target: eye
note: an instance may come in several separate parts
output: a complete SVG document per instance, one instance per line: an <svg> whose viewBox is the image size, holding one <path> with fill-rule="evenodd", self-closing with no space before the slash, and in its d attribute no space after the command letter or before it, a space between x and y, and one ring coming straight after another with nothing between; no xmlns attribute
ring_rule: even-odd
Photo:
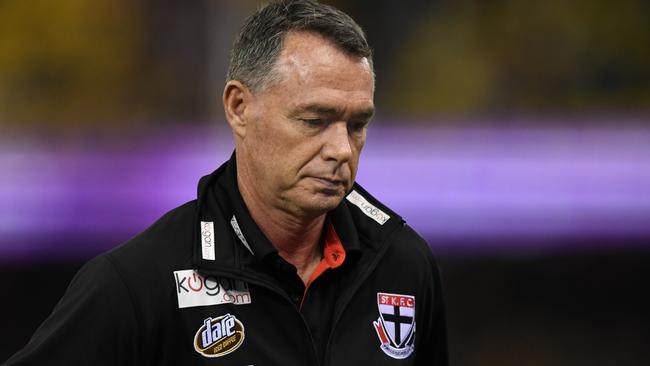
<svg viewBox="0 0 650 366"><path fill-rule="evenodd" d="M305 124L310 127L322 127L326 125L327 123L328 122L323 119L301 119L301 121Z"/></svg>
<svg viewBox="0 0 650 366"><path fill-rule="evenodd" d="M350 121L348 125L350 127L348 127L351 132L360 132L364 130L368 125L369 121Z"/></svg>

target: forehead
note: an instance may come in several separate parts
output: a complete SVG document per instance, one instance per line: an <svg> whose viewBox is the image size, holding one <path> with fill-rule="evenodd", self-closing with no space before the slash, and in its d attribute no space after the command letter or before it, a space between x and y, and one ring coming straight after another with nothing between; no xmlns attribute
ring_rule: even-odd
<svg viewBox="0 0 650 366"><path fill-rule="evenodd" d="M348 54L339 48L326 38L314 32L292 31L287 34L283 43L283 48L274 69L280 80L276 85L283 93L296 95L303 99L310 97L327 98L327 96L348 98L352 101L371 103L374 92L374 79L368 59Z"/></svg>

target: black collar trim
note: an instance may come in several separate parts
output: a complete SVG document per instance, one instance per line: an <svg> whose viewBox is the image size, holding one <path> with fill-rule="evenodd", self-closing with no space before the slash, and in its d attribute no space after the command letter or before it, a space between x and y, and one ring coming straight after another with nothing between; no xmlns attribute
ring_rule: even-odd
<svg viewBox="0 0 650 366"><path fill-rule="evenodd" d="M251 217L238 190L235 153L230 159L210 175L202 177L199 182L197 204L194 220L195 227L193 240L194 252L193 260L195 268L208 270L215 269L240 269L254 264L269 256L276 257L278 252ZM381 226L348 200L344 199L338 207L331 211L328 215L348 255L355 257L361 254L364 247L372 247L380 244L378 238L384 237L397 225L403 224L403 220L397 215L367 193L362 187L355 183L353 190L391 217ZM201 222L213 222L214 232L214 260L203 258ZM365 238L363 246L360 237Z"/></svg>

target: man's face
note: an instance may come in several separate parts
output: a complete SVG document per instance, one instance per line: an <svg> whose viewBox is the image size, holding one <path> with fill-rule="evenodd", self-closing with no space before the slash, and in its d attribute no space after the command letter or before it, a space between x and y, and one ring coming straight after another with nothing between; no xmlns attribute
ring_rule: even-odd
<svg viewBox="0 0 650 366"><path fill-rule="evenodd" d="M250 175L254 178L254 190L266 204L302 216L320 215L336 207L351 188L356 175L360 154L365 142L367 125L373 114L374 79L367 59L348 55L334 46L330 41L317 34L308 32L290 32L285 38L283 50L278 59L275 70L280 78L264 90L253 94L245 110L246 132L237 149L243 149L240 157L247 160Z"/></svg>

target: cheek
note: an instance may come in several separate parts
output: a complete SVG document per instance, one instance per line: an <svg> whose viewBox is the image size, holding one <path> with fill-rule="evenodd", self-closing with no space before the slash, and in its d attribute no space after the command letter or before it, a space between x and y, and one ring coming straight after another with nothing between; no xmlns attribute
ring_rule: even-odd
<svg viewBox="0 0 650 366"><path fill-rule="evenodd" d="M275 160L281 160L286 154L285 150L287 145L286 137L279 125L280 121L276 121L271 119L266 116L260 116L251 126L251 130L248 139L248 144L250 149L255 152L258 160L265 161L267 165L279 165Z"/></svg>
<svg viewBox="0 0 650 366"><path fill-rule="evenodd" d="M301 159L305 154L303 150L304 146L297 140L282 131L277 130L273 131L268 130L261 133L257 140L256 153L257 166L265 180L270 183L278 189L282 190L294 185L294 181L300 170L303 163Z"/></svg>
<svg viewBox="0 0 650 366"><path fill-rule="evenodd" d="M365 133L364 131L363 135L355 139L352 139L351 144L353 148L353 159L356 165L356 163L359 159L362 151L365 144Z"/></svg>
<svg viewBox="0 0 650 366"><path fill-rule="evenodd" d="M351 143L353 147L353 155L351 159L349 164L351 171L353 180L355 178L357 171L359 163L361 153L365 143L365 132L364 137L358 140L353 140Z"/></svg>

